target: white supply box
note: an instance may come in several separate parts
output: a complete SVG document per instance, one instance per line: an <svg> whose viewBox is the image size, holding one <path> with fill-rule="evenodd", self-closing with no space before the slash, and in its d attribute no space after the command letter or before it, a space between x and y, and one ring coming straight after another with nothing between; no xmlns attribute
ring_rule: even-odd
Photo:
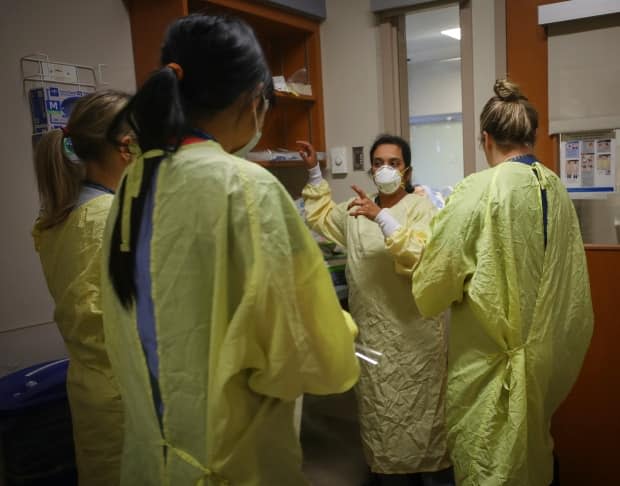
<svg viewBox="0 0 620 486"><path fill-rule="evenodd" d="M45 87L39 87L30 89L28 93L30 104L33 126L33 133L37 134L66 126L74 104L81 97L89 93L82 89L69 88L53 85L49 85Z"/></svg>

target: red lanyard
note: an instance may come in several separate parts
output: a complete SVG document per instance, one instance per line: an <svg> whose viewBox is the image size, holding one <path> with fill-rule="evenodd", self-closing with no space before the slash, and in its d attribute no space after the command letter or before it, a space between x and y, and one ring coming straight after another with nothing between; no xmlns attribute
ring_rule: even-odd
<svg viewBox="0 0 620 486"><path fill-rule="evenodd" d="M198 129L191 129L191 135L187 136L182 139L181 144L183 146L198 143L202 143L202 142L211 140L216 141L214 137L211 135Z"/></svg>

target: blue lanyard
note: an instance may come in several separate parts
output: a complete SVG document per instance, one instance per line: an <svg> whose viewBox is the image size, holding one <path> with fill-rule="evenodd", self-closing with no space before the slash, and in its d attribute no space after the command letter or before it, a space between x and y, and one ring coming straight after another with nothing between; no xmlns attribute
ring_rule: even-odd
<svg viewBox="0 0 620 486"><path fill-rule="evenodd" d="M83 185L106 193L114 195L115 191L105 186L95 182L88 180L83 180Z"/></svg>
<svg viewBox="0 0 620 486"><path fill-rule="evenodd" d="M530 166L534 164L534 163L538 161L536 157L534 155L530 154L524 154L526 155L521 155L513 157L508 161L520 162Z"/></svg>
<svg viewBox="0 0 620 486"><path fill-rule="evenodd" d="M548 235L548 206L546 190L541 187L542 207L543 216L544 238L544 244L546 250ZM525 154L523 155L515 156L508 160L509 161L522 163L531 166L538 161L534 155L530 154ZM535 172L536 177L538 178L537 172Z"/></svg>
<svg viewBox="0 0 620 486"><path fill-rule="evenodd" d="M192 128L189 132L194 136L200 138L204 140L209 140L216 141L215 137L212 136L212 135L201 130L200 129Z"/></svg>

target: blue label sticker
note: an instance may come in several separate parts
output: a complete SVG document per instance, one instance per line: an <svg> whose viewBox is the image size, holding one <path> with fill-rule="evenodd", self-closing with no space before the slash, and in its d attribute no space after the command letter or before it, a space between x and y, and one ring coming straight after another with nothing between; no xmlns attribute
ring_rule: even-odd
<svg viewBox="0 0 620 486"><path fill-rule="evenodd" d="M46 107L48 111L59 111L61 110L61 106L58 100L46 100Z"/></svg>

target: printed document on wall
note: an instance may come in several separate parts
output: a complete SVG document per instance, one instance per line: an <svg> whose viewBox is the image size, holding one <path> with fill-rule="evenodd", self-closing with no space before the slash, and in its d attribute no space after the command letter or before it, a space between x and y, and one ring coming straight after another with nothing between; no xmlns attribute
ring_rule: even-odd
<svg viewBox="0 0 620 486"><path fill-rule="evenodd" d="M570 195L575 198L603 196L616 192L616 134L615 130L575 133L565 133L560 136L560 175Z"/></svg>

